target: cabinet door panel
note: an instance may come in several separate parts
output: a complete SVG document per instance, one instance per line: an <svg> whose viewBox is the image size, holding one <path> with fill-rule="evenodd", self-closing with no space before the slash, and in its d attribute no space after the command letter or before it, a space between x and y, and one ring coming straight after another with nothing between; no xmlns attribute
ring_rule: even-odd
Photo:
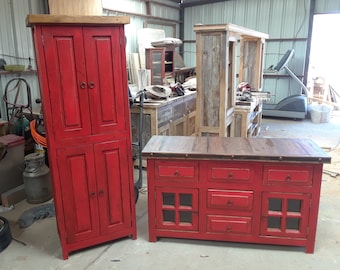
<svg viewBox="0 0 340 270"><path fill-rule="evenodd" d="M199 224L198 211L198 204L199 200L198 195L198 190L196 189L174 188L156 187L155 191L156 201L155 200L156 208L156 218L155 223L157 228L160 229L178 230L187 231L198 231Z"/></svg>
<svg viewBox="0 0 340 270"><path fill-rule="evenodd" d="M98 236L99 232L98 207L95 177L95 172L92 146L87 145L84 146L64 148L57 151L57 156L59 168L60 183L64 208L64 213L65 225L68 239L66 240L70 243L89 239Z"/></svg>
<svg viewBox="0 0 340 270"><path fill-rule="evenodd" d="M43 106L51 106L51 111L53 115L45 115L47 121L52 122L54 135L57 140L78 136L82 136L90 134L91 130L89 118L90 114L88 106L88 95L86 85L86 75L83 49L83 41L81 33L78 28L72 27L63 28L57 27L47 27L42 29L42 39L46 62L45 60L47 76L46 81L48 89L43 88L43 91L49 93L42 93L44 103Z"/></svg>
<svg viewBox="0 0 340 270"><path fill-rule="evenodd" d="M128 154L127 141L123 139L118 141L112 141L96 144L94 147L98 186L99 202L100 207L99 212L101 223L102 234L115 233L121 229L125 228L128 229L131 222L130 209L130 200L128 196L130 193L129 184L133 177L130 173L130 166L132 166L132 159L130 154Z"/></svg>
<svg viewBox="0 0 340 270"><path fill-rule="evenodd" d="M120 55L125 55L125 46L123 33L119 27L95 28L88 27L84 33L84 42L86 58L86 64L88 79L88 88L91 106L91 120L94 133L111 132L117 130L128 129L129 125L129 119L124 116L129 115L128 108L128 92L127 87L128 83L125 74L126 65L125 58Z"/></svg>
<svg viewBox="0 0 340 270"><path fill-rule="evenodd" d="M299 238L306 238L308 234L308 221L310 213L311 196L310 194L294 193L272 192L263 192L262 197L261 233L262 236L273 236Z"/></svg>

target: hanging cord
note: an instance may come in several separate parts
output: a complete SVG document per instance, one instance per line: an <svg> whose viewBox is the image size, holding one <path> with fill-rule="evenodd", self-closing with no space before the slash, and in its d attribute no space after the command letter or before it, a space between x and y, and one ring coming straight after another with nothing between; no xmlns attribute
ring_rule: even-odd
<svg viewBox="0 0 340 270"><path fill-rule="evenodd" d="M43 136L38 133L36 129L36 121L35 119L30 122L30 128L32 137L37 144L39 144L45 148L47 148L47 141L46 137Z"/></svg>

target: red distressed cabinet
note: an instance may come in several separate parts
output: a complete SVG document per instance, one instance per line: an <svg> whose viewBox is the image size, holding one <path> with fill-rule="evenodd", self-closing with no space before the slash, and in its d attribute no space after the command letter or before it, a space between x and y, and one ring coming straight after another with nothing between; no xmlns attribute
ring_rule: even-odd
<svg viewBox="0 0 340 270"><path fill-rule="evenodd" d="M158 237L168 237L254 243L299 246L305 247L307 253L314 253L316 230L323 163L330 163L330 157L311 141L299 139L220 137L153 136L143 150L142 155L147 157L149 224L149 241L156 242Z"/></svg>
<svg viewBox="0 0 340 270"><path fill-rule="evenodd" d="M101 243L128 236L136 239L136 224L134 198L131 138L126 69L124 24L129 23L129 17L116 17L37 15L28 15L27 24L32 30L36 55L44 120L48 145L49 162L52 178L57 222L64 260L70 252Z"/></svg>

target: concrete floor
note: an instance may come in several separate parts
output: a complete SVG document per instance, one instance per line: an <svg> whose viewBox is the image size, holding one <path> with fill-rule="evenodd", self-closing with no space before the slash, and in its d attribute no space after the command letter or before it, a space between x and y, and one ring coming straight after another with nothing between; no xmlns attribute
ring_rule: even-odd
<svg viewBox="0 0 340 270"><path fill-rule="evenodd" d="M26 243L26 246L13 240L5 250L0 253L0 269L5 270L24 269L28 270L67 269L146 269L151 270L158 269L254 269L269 270L320 269L334 270L340 268L340 176L334 178L324 173L322 185L317 234L314 254L305 254L304 248L294 247L248 244L224 242L172 239L161 238L157 243L148 243L147 216L147 188L143 187L136 205L138 236L137 240L126 238L72 253L68 260L62 260L61 249L57 232L55 218L48 218L37 221L25 229L20 229L17 223L19 216L27 209L33 206L23 201L15 205L15 209L11 211L0 213L9 220L12 234L14 238ZM332 164L325 164L324 169L340 172L340 113L333 114L329 123L315 124L309 120L297 121L282 119L263 118L261 137L295 137L310 138L332 156ZM146 180L144 176L144 187Z"/></svg>

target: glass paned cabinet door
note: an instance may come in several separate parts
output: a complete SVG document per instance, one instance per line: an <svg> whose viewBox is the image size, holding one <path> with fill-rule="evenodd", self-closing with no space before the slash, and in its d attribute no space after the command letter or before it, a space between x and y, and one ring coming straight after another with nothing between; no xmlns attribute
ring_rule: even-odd
<svg viewBox="0 0 340 270"><path fill-rule="evenodd" d="M151 84L154 85L163 85L164 67L164 51L163 47L158 49L146 49L146 68L151 70Z"/></svg>
<svg viewBox="0 0 340 270"><path fill-rule="evenodd" d="M198 190L194 189L182 189L174 188L176 189L158 187L156 190L156 228L170 229L193 230L198 230Z"/></svg>
<svg viewBox="0 0 340 270"><path fill-rule="evenodd" d="M274 236L278 236L306 238L307 234L307 224L309 215L310 195L308 194L280 193L282 192L265 192L262 196L262 206L261 231L261 235Z"/></svg>

